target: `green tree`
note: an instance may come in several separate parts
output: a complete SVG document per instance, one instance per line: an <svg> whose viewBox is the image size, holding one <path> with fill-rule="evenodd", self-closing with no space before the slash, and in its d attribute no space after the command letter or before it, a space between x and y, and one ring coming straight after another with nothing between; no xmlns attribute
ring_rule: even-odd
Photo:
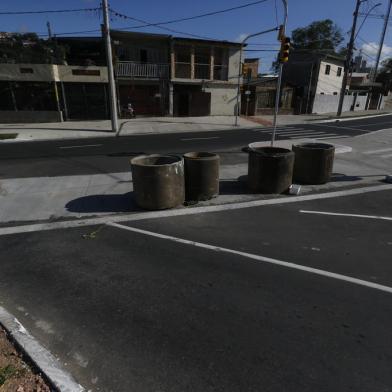
<svg viewBox="0 0 392 392"><path fill-rule="evenodd" d="M292 35L291 46L294 50L299 49L318 51L322 51L326 53L337 53L339 50L339 45L343 42L344 38L341 30L331 19L324 19L326 20L315 21L305 27L298 28L292 31Z"/></svg>
<svg viewBox="0 0 392 392"><path fill-rule="evenodd" d="M382 83L382 85L383 89L386 93L392 89L392 58L389 58L384 60L381 64L381 68L377 76L376 81Z"/></svg>
<svg viewBox="0 0 392 392"><path fill-rule="evenodd" d="M18 33L10 33L3 36L0 41L0 62L15 63L34 63L38 64L47 63L61 64L64 63L66 52L66 48L57 44L54 40L45 40L41 39L34 33L26 33L22 34Z"/></svg>

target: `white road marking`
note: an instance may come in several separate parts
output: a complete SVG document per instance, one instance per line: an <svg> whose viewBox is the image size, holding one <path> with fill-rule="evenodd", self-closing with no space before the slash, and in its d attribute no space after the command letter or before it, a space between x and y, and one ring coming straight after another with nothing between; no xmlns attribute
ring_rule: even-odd
<svg viewBox="0 0 392 392"><path fill-rule="evenodd" d="M320 137L317 138L320 139L327 139L348 138L352 137L353 136L341 135L337 135L335 134L334 136ZM351 149L350 150L351 152Z"/></svg>
<svg viewBox="0 0 392 392"><path fill-rule="evenodd" d="M82 145L66 146L61 146L58 148L63 149L68 149L77 148L94 147L98 147L103 145L101 144L92 144L88 145Z"/></svg>
<svg viewBox="0 0 392 392"><path fill-rule="evenodd" d="M392 156L392 154L389 154L385 155L381 155L381 158L391 158Z"/></svg>
<svg viewBox="0 0 392 392"><path fill-rule="evenodd" d="M346 127L340 126L334 125L336 126L331 125L319 124L312 124L312 126L326 127L338 129L345 129L357 131L362 132L370 132L367 130L363 130L358 128Z"/></svg>
<svg viewBox="0 0 392 392"><path fill-rule="evenodd" d="M255 200L251 201L218 205L175 209L147 212L114 215L95 218L78 219L65 221L15 226L5 227L0 227L0 235L6 235L60 229L64 229L100 225L110 222L122 222L171 217L192 215L196 214L235 210L270 205L275 205L315 200L319 200L340 197L357 195L374 192L392 190L392 184L383 184L381 185L365 187L361 188L300 196L281 197L264 200Z"/></svg>
<svg viewBox="0 0 392 392"><path fill-rule="evenodd" d="M370 154L374 154L386 152L392 151L392 148L383 148L385 149L371 150L366 151L363 153L367 155Z"/></svg>
<svg viewBox="0 0 392 392"><path fill-rule="evenodd" d="M310 135L320 135L325 133L323 132L316 132L302 131L299 131L295 132L287 132L277 133L277 135L284 136L293 136Z"/></svg>
<svg viewBox="0 0 392 392"><path fill-rule="evenodd" d="M313 137L317 139L321 139L325 137L333 136L334 137L338 137L338 135L334 134L327 134L329 133L322 134L324 133L320 134L312 133L314 134L307 134L308 138L312 138ZM290 139L300 139L304 137L302 136L297 136L293 137L290 137Z"/></svg>
<svg viewBox="0 0 392 392"><path fill-rule="evenodd" d="M327 215L334 216L339 216L350 217L359 218L372 219L385 220L392 221L392 217L379 216L375 215L363 215L359 214L339 213L327 212L319 211L301 210L298 212L309 214Z"/></svg>
<svg viewBox="0 0 392 392"><path fill-rule="evenodd" d="M303 129L301 128L290 128L292 129L284 128L277 128L276 131L279 132L290 132L299 131L303 131ZM266 133L272 133L273 129L269 129L267 130L263 129L263 130L257 132Z"/></svg>
<svg viewBox="0 0 392 392"><path fill-rule="evenodd" d="M201 140L219 139L220 137L202 137L198 138L187 138L179 139L182 141L186 141Z"/></svg>
<svg viewBox="0 0 392 392"><path fill-rule="evenodd" d="M391 113L386 113L384 114L383 114L364 116L350 117L337 119L333 119L321 120L317 122L319 123L323 123L342 122L359 120L364 120L372 118L387 116L388 116L392 115ZM376 123L371 123L374 124L378 124Z"/></svg>
<svg viewBox="0 0 392 392"><path fill-rule="evenodd" d="M223 252L236 255L258 261L272 264L288 268L302 271L318 275L329 278L335 279L354 284L386 292L392 294L392 287L390 287L367 281L336 273L331 272L298 264L258 255L226 248L212 245L195 241L192 241L181 238L163 234L140 229L115 223L110 222L106 224L112 227L158 238L168 240L187 245L189 245L214 251L219 252Z"/></svg>

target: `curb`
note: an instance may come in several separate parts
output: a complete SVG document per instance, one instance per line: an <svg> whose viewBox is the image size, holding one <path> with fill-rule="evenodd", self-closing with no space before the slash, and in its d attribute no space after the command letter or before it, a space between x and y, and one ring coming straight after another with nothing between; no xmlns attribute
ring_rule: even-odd
<svg viewBox="0 0 392 392"><path fill-rule="evenodd" d="M120 131L118 138L126 137L139 136L152 136L164 135L177 134L200 133L217 132L232 131L236 131L259 128L255 123L255 126L250 126L250 125L226 128L218 129L212 129L186 130L167 132L155 132L151 131L145 132L138 132L127 134L122 134ZM70 141L106 138L117 138L113 132L107 132L110 134L95 135L66 137L42 138L32 138L8 139L0 140L0 145L3 143L7 144L20 143L43 142ZM261 126L259 123L259 127Z"/></svg>
<svg viewBox="0 0 392 392"><path fill-rule="evenodd" d="M62 368L57 359L34 338L23 326L19 321L2 307L0 305L0 323L9 334L16 342L23 352L33 363L57 389L60 392L85 392L84 388L74 380L72 376Z"/></svg>
<svg viewBox="0 0 392 392"><path fill-rule="evenodd" d="M381 113L383 114L367 115L360 116L346 117L341 118L323 119L313 119L306 121L309 123L323 123L340 122L353 121L357 120L374 118L379 117L388 116L392 115L392 113Z"/></svg>

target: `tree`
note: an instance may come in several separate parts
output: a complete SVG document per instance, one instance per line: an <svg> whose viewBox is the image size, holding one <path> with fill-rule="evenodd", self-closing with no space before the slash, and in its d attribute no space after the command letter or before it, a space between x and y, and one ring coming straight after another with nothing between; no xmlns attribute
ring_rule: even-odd
<svg viewBox="0 0 392 392"><path fill-rule="evenodd" d="M315 21L306 27L298 28L292 31L291 47L294 49L300 49L316 51L321 51L325 53L337 53L340 45L344 39L341 29L330 19L324 19L326 20Z"/></svg>
<svg viewBox="0 0 392 392"><path fill-rule="evenodd" d="M38 64L47 63L62 64L64 61L66 50L63 46L57 45L54 40L45 40L41 39L34 33L26 33L22 34L18 33L7 33L2 36L0 40L0 62L13 63L34 63Z"/></svg>
<svg viewBox="0 0 392 392"><path fill-rule="evenodd" d="M383 89L386 93L392 89L392 58L389 58L382 61L381 65L382 65L381 69L377 76L376 81L382 83Z"/></svg>

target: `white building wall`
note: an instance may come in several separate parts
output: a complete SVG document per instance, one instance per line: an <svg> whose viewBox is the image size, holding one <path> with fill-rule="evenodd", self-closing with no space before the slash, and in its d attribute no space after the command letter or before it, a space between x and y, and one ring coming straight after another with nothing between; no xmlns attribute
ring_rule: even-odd
<svg viewBox="0 0 392 392"><path fill-rule="evenodd" d="M320 64L319 76L316 90L316 94L335 95L333 93L340 94L340 92L343 80L343 66L339 66L330 62L322 61ZM330 67L330 72L328 76L325 72L328 64ZM340 76L338 76L338 68L341 68L341 72Z"/></svg>
<svg viewBox="0 0 392 392"><path fill-rule="evenodd" d="M56 81L90 83L107 83L108 81L107 67L87 66L86 67L80 66L57 65L47 64L14 64L0 63L0 80L5 81L20 81L43 82L52 82ZM99 71L99 75L74 75L72 70L93 71Z"/></svg>
<svg viewBox="0 0 392 392"><path fill-rule="evenodd" d="M205 89L205 91L211 93L211 115L234 115L235 113L236 102L237 90L237 86L210 86Z"/></svg>
<svg viewBox="0 0 392 392"><path fill-rule="evenodd" d="M233 47L229 49L228 71L228 82L230 83L237 84L240 64L240 52L241 52L240 48Z"/></svg>

